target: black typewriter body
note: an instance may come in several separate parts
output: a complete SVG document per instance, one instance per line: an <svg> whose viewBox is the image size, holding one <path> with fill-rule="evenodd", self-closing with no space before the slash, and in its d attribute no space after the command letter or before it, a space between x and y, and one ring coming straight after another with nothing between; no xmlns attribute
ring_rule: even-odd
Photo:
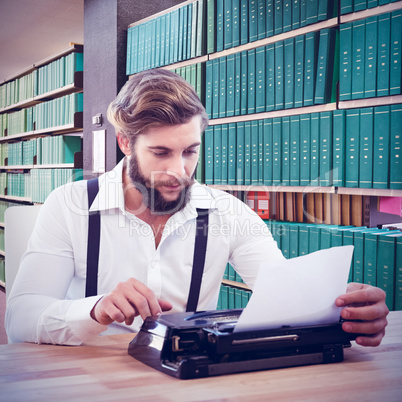
<svg viewBox="0 0 402 402"><path fill-rule="evenodd" d="M264 330L233 332L242 309L223 310L166 314L156 317L147 317L140 331L129 344L128 353L138 360L153 368L180 379L198 378L235 373L304 365L343 362L343 348L351 346L350 341L355 339L356 335L345 333L339 324L322 325L301 327L285 327Z"/></svg>

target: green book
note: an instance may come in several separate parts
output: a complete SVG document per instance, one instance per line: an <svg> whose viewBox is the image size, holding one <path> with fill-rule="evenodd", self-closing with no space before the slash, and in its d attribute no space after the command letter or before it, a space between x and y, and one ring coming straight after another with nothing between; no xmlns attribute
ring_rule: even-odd
<svg viewBox="0 0 402 402"><path fill-rule="evenodd" d="M230 123L228 126L228 185L232 185L236 184L236 151L237 147L236 140L236 123Z"/></svg>
<svg viewBox="0 0 402 402"><path fill-rule="evenodd" d="M367 8L367 1L365 0L354 0L354 8L353 6L354 12L355 12L363 10Z"/></svg>
<svg viewBox="0 0 402 402"><path fill-rule="evenodd" d="M368 10L369 8L373 8L378 6L378 0L367 0L367 6Z"/></svg>
<svg viewBox="0 0 402 402"><path fill-rule="evenodd" d="M333 132L332 111L322 112L320 115L320 141L319 162L320 182L320 186L332 186L332 160L333 152L332 148L333 140Z"/></svg>
<svg viewBox="0 0 402 402"><path fill-rule="evenodd" d="M390 95L397 95L401 94L401 64L402 60L401 53L402 23L402 10L396 10L391 13L391 38L390 45L391 43L390 54Z"/></svg>
<svg viewBox="0 0 402 402"><path fill-rule="evenodd" d="M275 92L276 88L275 73L275 44L270 44L266 46L266 111L273 111L275 108Z"/></svg>
<svg viewBox="0 0 402 402"><path fill-rule="evenodd" d="M249 24L248 7L248 0L240 0L240 45L242 45L248 43L248 28Z"/></svg>
<svg viewBox="0 0 402 402"><path fill-rule="evenodd" d="M308 225L309 233L308 235L309 239L308 243L309 245L309 253L311 253L317 251L321 249L320 238L321 238L320 233L320 229L319 225Z"/></svg>
<svg viewBox="0 0 402 402"><path fill-rule="evenodd" d="M216 184L222 184L222 148L221 150L222 144L222 126L220 125L216 125L218 126L214 126L214 167L213 165L214 171L213 170L214 175L214 179L213 183Z"/></svg>
<svg viewBox="0 0 402 402"><path fill-rule="evenodd" d="M364 258L363 262L364 266L363 271L363 282L373 286L377 286L377 255L378 251L377 249L378 243L378 239L380 234L375 232L371 233L366 233L364 237Z"/></svg>
<svg viewBox="0 0 402 402"><path fill-rule="evenodd" d="M236 184L240 185L244 184L244 173L245 159L244 161L245 155L245 126L244 122L238 122L236 129L236 162Z"/></svg>
<svg viewBox="0 0 402 402"><path fill-rule="evenodd" d="M365 58L364 77L364 97L368 98L376 96L377 70L377 39L378 31L377 33L378 25L378 16L373 16L366 19L365 44L365 50L364 54Z"/></svg>
<svg viewBox="0 0 402 402"><path fill-rule="evenodd" d="M230 54L232 55L227 56L226 65L227 63L226 76L226 116L234 116L235 112L235 54Z"/></svg>
<svg viewBox="0 0 402 402"><path fill-rule="evenodd" d="M240 114L242 115L247 114L247 108L248 86L248 55L247 51L242 51L241 54L241 83L240 104Z"/></svg>
<svg viewBox="0 0 402 402"><path fill-rule="evenodd" d="M360 116L360 109L350 109L346 111L346 127L345 150L345 187L357 187L359 183L359 158L360 152L359 148Z"/></svg>
<svg viewBox="0 0 402 402"><path fill-rule="evenodd" d="M232 0L223 0L224 6L224 32L223 30L224 37L224 49L227 49L233 47L233 34L232 32L233 28L232 24L233 20L232 15L233 10L232 9Z"/></svg>
<svg viewBox="0 0 402 402"><path fill-rule="evenodd" d="M360 140L359 169L359 187L364 188L372 188L373 184L373 123L374 125L373 115L374 109L371 107L367 108L362 108L360 111Z"/></svg>
<svg viewBox="0 0 402 402"><path fill-rule="evenodd" d="M365 77L364 73L365 67L365 56L364 52L365 48L365 20L359 20L353 22L352 29L352 99L358 99L364 97L364 85Z"/></svg>
<svg viewBox="0 0 402 402"><path fill-rule="evenodd" d="M178 9L179 16L178 21L178 31L177 52L177 60L182 62L183 58L183 50L184 28L184 13L185 7L182 7ZM158 20L156 18L155 23L155 33L156 37L155 46L155 54L157 47L156 42L158 37L157 30L158 30L157 23ZM155 63L154 67L159 67L156 63L156 53L155 55Z"/></svg>
<svg viewBox="0 0 402 402"><path fill-rule="evenodd" d="M256 109L255 110L256 104L256 62L255 63L256 57L256 51L257 50L253 49L248 51L248 65L247 69L248 73L248 83L247 106L247 114L251 114L255 113Z"/></svg>
<svg viewBox="0 0 402 402"><path fill-rule="evenodd" d="M352 24L350 21L349 23L341 24L340 27L340 66L339 89L339 100L342 101L351 100L352 84Z"/></svg>
<svg viewBox="0 0 402 402"><path fill-rule="evenodd" d="M299 236L298 241L299 247L299 251L298 255L300 256L305 255L309 253L309 230L308 225L300 224L298 226L298 232Z"/></svg>
<svg viewBox="0 0 402 402"><path fill-rule="evenodd" d="M133 35L134 29L132 28L128 28L127 33L127 44L126 63L126 75L130 75L132 74L131 61L131 51L134 34Z"/></svg>
<svg viewBox="0 0 402 402"><path fill-rule="evenodd" d="M396 261L395 268L395 275L396 273L395 280L395 310L402 310L402 236L398 236L396 239L396 243L395 248L396 248L395 263Z"/></svg>
<svg viewBox="0 0 402 402"><path fill-rule="evenodd" d="M204 27L205 25L205 8L204 1L206 0L198 0L198 13L197 17L196 40L196 57L198 57L205 53L205 31Z"/></svg>
<svg viewBox="0 0 402 402"><path fill-rule="evenodd" d="M390 13L381 14L378 18L378 50L377 75L377 96L388 96L390 89L390 24Z"/></svg>
<svg viewBox="0 0 402 402"><path fill-rule="evenodd" d="M275 0L267 0L266 3L266 37L270 37L274 35L274 12Z"/></svg>
<svg viewBox="0 0 402 402"><path fill-rule="evenodd" d="M285 1L283 4L283 11L282 9L283 16L282 14L283 20L283 32L287 32L292 30L292 2L290 1Z"/></svg>
<svg viewBox="0 0 402 402"><path fill-rule="evenodd" d="M266 82L265 75L266 70L265 65L266 56L265 53L265 47L263 46L256 49L255 58L256 67L255 70L256 75L255 80L255 88L256 86L255 93L255 106L255 113L264 112L266 108L266 104L265 97L266 93L265 82Z"/></svg>
<svg viewBox="0 0 402 402"><path fill-rule="evenodd" d="M247 185L251 185L251 149L252 145L251 140L251 122L249 121L245 122L244 139L245 148L244 157L244 184Z"/></svg>
<svg viewBox="0 0 402 402"><path fill-rule="evenodd" d="M260 40L265 38L266 36L266 0L258 0L257 3L257 8L258 8L257 12L258 16L257 23L257 39Z"/></svg>
<svg viewBox="0 0 402 402"><path fill-rule="evenodd" d="M394 310L396 307L396 296L399 292L395 292L397 285L396 278L399 277L397 269L397 265L400 264L395 258L397 254L397 240L400 239L401 234L400 233L396 236L392 235L384 235L379 237L378 242L377 272L377 286L384 290L386 293L386 303L389 310Z"/></svg>
<svg viewBox="0 0 402 402"><path fill-rule="evenodd" d="M205 69L206 73L205 78L205 109L207 114L209 118L212 118L212 100L213 94L212 90L213 86L213 64L212 60L208 60L206 63L206 67Z"/></svg>
<svg viewBox="0 0 402 402"><path fill-rule="evenodd" d="M223 124L221 127L221 180L221 184L228 184L228 130L228 124Z"/></svg>
<svg viewBox="0 0 402 402"><path fill-rule="evenodd" d="M345 187L345 133L346 129L345 122L345 110L334 110L333 113L333 185L337 187Z"/></svg>
<svg viewBox="0 0 402 402"><path fill-rule="evenodd" d="M215 26L216 10L215 1L213 0L207 0L207 52L208 54L213 53L216 51L216 45Z"/></svg>
<svg viewBox="0 0 402 402"><path fill-rule="evenodd" d="M391 105L391 112L390 135L390 189L402 189L402 169L401 138L402 116L402 104L396 105Z"/></svg>
<svg viewBox="0 0 402 402"><path fill-rule="evenodd" d="M320 31L317 64L316 83L314 101L315 104L320 104L327 103L331 101L332 88L334 63L334 55L335 37L336 31L333 29L323 29Z"/></svg>
<svg viewBox="0 0 402 402"><path fill-rule="evenodd" d="M294 258L299 256L299 228L297 224L290 224L289 243L289 258Z"/></svg>
<svg viewBox="0 0 402 402"><path fill-rule="evenodd" d="M249 3L249 8L248 12L249 20L249 41L252 42L257 40L258 38L258 1L256 0L250 0Z"/></svg>
<svg viewBox="0 0 402 402"><path fill-rule="evenodd" d="M321 146L320 133L320 113L312 113L310 117L310 181L309 185L316 186L320 186L320 150Z"/></svg>
<svg viewBox="0 0 402 402"><path fill-rule="evenodd" d="M275 110L279 110L284 108L284 82L283 84L284 76L284 41L275 42Z"/></svg>
<svg viewBox="0 0 402 402"><path fill-rule="evenodd" d="M187 50L186 48L187 59L191 58L192 47L192 43L193 23L193 3L191 3L187 5L187 16L188 14L187 23Z"/></svg>
<svg viewBox="0 0 402 402"><path fill-rule="evenodd" d="M205 184L214 184L214 126L209 126L205 131L203 135L204 151L205 180Z"/></svg>
<svg viewBox="0 0 402 402"><path fill-rule="evenodd" d="M318 34L315 32L310 32L305 35L305 64L304 87L304 99L303 106L308 106L313 105L314 101L315 86L316 72L317 46L317 42Z"/></svg>
<svg viewBox="0 0 402 402"><path fill-rule="evenodd" d="M272 119L264 119L264 164L263 171L264 185L268 185L268 186L272 185L273 177L273 165L272 148L273 150L272 137L273 134L272 129Z"/></svg>
<svg viewBox="0 0 402 402"><path fill-rule="evenodd" d="M281 249L283 256L287 259L291 258L290 257L290 224L288 223L284 223L284 229L281 235Z"/></svg>
<svg viewBox="0 0 402 402"><path fill-rule="evenodd" d="M353 0L340 0L340 14L342 15L353 12Z"/></svg>
<svg viewBox="0 0 402 402"><path fill-rule="evenodd" d="M235 298L234 307L235 309L240 308L242 308L243 299L242 298L242 294L243 290L239 288L235 288L234 290L235 294Z"/></svg>
<svg viewBox="0 0 402 402"><path fill-rule="evenodd" d="M264 181L263 182L263 177L264 149L264 121L262 120L258 120L258 185L263 185Z"/></svg>
<svg viewBox="0 0 402 402"><path fill-rule="evenodd" d="M274 5L275 10L274 15L274 35L277 35L283 32L283 1L281 0L274 0L275 2L275 7Z"/></svg>
<svg viewBox="0 0 402 402"><path fill-rule="evenodd" d="M241 13L240 6L240 0L232 0L232 47L236 47L240 45L240 11Z"/></svg>
<svg viewBox="0 0 402 402"><path fill-rule="evenodd" d="M272 185L281 185L282 175L282 120L279 116L275 118L273 118L273 123L272 127L273 133L273 145L272 149L273 159L273 176Z"/></svg>
<svg viewBox="0 0 402 402"><path fill-rule="evenodd" d="M294 99L294 107L303 107L304 91L304 47L305 35L300 35L295 38L295 68ZM299 0L295 0L296 3Z"/></svg>
<svg viewBox="0 0 402 402"><path fill-rule="evenodd" d="M300 118L297 114L296 116L290 116L290 186L299 186L300 182L300 174L299 176L300 170Z"/></svg>
<svg viewBox="0 0 402 402"><path fill-rule="evenodd" d="M300 28L300 1L298 0L292 0L292 30Z"/></svg>
<svg viewBox="0 0 402 402"><path fill-rule="evenodd" d="M161 17L160 38L160 46L161 50L159 56L160 61L159 65L161 66L165 65L165 53L164 49L166 48L166 15L162 15ZM139 65L138 72L142 71ZM141 41L141 35L140 37L140 43ZM138 66L139 64L141 62L138 62Z"/></svg>
<svg viewBox="0 0 402 402"><path fill-rule="evenodd" d="M216 51L218 52L224 50L224 21L225 23L224 16L224 4L223 0L216 2Z"/></svg>
<svg viewBox="0 0 402 402"><path fill-rule="evenodd" d="M290 116L286 116L282 118L282 172L281 185L290 185Z"/></svg>
<svg viewBox="0 0 402 402"><path fill-rule="evenodd" d="M220 78L219 80L220 72L219 66L220 64L220 60L219 58L217 59L213 59L212 62L212 118L219 118L219 106L220 90L219 92L220 86Z"/></svg>
<svg viewBox="0 0 402 402"><path fill-rule="evenodd" d="M155 67L160 67L161 65L161 24L162 18L160 15L156 20L156 26L155 53ZM183 42L186 43L185 41L187 38L183 36L186 31L184 24L184 19L187 15L186 13L183 17L182 25L183 33L182 45L183 47ZM135 41L134 39L133 44L132 52L135 52L136 47L135 46ZM182 54L182 57L185 58L185 55ZM186 10L186 8L183 9Z"/></svg>
<svg viewBox="0 0 402 402"><path fill-rule="evenodd" d="M306 25L309 25L318 22L318 0L307 0L306 20Z"/></svg>
<svg viewBox="0 0 402 402"><path fill-rule="evenodd" d="M199 1L193 3L192 12L191 34L191 49L190 53L191 57L192 58L197 56L197 30L198 16L199 12L198 11L198 7Z"/></svg>
<svg viewBox="0 0 402 402"><path fill-rule="evenodd" d="M235 107L235 115L237 116L241 114L241 61L241 52L240 54L239 52L235 54L235 103L234 101Z"/></svg>
<svg viewBox="0 0 402 402"><path fill-rule="evenodd" d="M374 142L373 165L373 188L380 188L385 189L389 188L389 153L390 131L390 106L379 106L374 109Z"/></svg>
<svg viewBox="0 0 402 402"><path fill-rule="evenodd" d="M226 96L227 74L227 59L226 57L222 57L220 58L219 59L219 117L221 118L226 116Z"/></svg>
<svg viewBox="0 0 402 402"><path fill-rule="evenodd" d="M259 171L259 135L258 122L259 121L255 120L251 122L251 185L258 185L259 181L258 173Z"/></svg>
<svg viewBox="0 0 402 402"><path fill-rule="evenodd" d="M307 14L307 1L309 0L299 0L300 2L300 27L302 27L306 26Z"/></svg>
<svg viewBox="0 0 402 402"><path fill-rule="evenodd" d="M310 183L310 165L311 161L310 146L310 114L304 114L300 116L300 179L300 186L308 186Z"/></svg>
<svg viewBox="0 0 402 402"><path fill-rule="evenodd" d="M294 38L289 38L284 40L284 78L285 82L284 89L284 103L285 109L294 107L294 90L295 68L294 62L295 60L295 53Z"/></svg>
<svg viewBox="0 0 402 402"><path fill-rule="evenodd" d="M71 136L65 135L60 137L60 148L58 152L58 158L54 163L58 164L59 163L63 164L64 163L74 163L74 153L81 151L81 138L78 136ZM53 137L56 138L58 137Z"/></svg>

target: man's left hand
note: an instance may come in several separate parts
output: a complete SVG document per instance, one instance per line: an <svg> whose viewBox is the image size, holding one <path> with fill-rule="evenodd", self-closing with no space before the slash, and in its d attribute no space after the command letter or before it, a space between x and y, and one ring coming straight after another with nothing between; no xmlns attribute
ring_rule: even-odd
<svg viewBox="0 0 402 402"><path fill-rule="evenodd" d="M386 316L390 313L385 303L385 292L378 288L366 284L356 283L349 283L347 289L347 293L336 298L336 305L343 308L340 316L347 321L342 324L342 328L346 332L362 334L356 338L356 343L363 346L379 346L385 334L385 328L387 324Z"/></svg>

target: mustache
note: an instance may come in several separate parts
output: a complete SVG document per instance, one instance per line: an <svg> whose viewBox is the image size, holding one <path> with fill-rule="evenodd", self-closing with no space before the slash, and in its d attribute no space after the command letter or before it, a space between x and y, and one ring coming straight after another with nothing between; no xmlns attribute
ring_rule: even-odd
<svg viewBox="0 0 402 402"><path fill-rule="evenodd" d="M151 180L147 180L153 187L166 186L180 186L189 187L193 182L192 178L187 177L184 177L180 178L174 178L166 180L156 180L151 182Z"/></svg>

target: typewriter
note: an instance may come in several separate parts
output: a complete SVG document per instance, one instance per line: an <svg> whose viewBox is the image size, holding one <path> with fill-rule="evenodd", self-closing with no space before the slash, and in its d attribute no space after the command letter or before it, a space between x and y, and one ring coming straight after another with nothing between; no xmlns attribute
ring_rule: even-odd
<svg viewBox="0 0 402 402"><path fill-rule="evenodd" d="M295 327L284 326L276 329L258 330L237 332L233 330L243 309L165 314L158 317L147 317L140 331L129 344L128 353L136 359L157 370L181 379L190 379L235 373L313 364L342 362L343 358L343 348L351 346L350 341L356 339L356 334L350 334L343 331L340 322L336 324Z"/></svg>

